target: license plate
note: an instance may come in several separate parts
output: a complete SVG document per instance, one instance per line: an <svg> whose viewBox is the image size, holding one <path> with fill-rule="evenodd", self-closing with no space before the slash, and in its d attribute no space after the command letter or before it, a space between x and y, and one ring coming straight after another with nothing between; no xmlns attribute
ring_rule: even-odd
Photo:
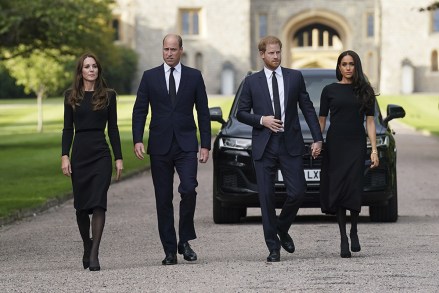
<svg viewBox="0 0 439 293"><path fill-rule="evenodd" d="M308 170L304 170L304 173L306 181L320 181L320 169L306 169ZM283 176L280 170L278 170L278 180L279 182L283 182Z"/></svg>

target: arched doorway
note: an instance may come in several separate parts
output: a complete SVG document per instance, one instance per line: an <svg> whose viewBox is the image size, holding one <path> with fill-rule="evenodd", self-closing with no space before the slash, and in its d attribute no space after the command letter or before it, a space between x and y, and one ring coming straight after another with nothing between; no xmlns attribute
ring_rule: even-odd
<svg viewBox="0 0 439 293"><path fill-rule="evenodd" d="M287 61L283 63L292 68L335 68L336 61L339 54L346 48L350 48L351 42L351 33L346 21L342 16L328 11L317 11L314 10L302 12L291 17L290 21L287 22L284 28L283 33L284 52L283 57Z"/></svg>

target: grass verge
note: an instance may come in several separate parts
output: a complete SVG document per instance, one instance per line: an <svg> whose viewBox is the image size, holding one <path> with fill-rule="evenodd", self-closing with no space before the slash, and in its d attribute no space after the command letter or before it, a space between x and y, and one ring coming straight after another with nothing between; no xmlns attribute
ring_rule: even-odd
<svg viewBox="0 0 439 293"><path fill-rule="evenodd" d="M48 207L51 203L55 204L68 198L71 191L71 180L62 174L60 166L61 138L63 119L63 106L61 98L45 99L43 108L44 118L44 133L35 133L37 115L36 100L0 100L0 166L0 224L12 221L35 211L42 207ZM136 159L132 152L131 115L135 96L119 96L118 101L118 117L124 162L124 172L123 177L140 171L149 167L149 156L142 161ZM231 97L214 97L209 99L209 106L221 106L227 114L232 102ZM212 123L212 134L217 133L220 127L219 123Z"/></svg>

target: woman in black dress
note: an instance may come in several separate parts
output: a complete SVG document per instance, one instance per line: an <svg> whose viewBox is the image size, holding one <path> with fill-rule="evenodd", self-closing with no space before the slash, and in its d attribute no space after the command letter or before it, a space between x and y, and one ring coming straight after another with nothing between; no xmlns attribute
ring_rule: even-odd
<svg viewBox="0 0 439 293"><path fill-rule="evenodd" d="M83 267L92 271L101 270L98 257L99 247L105 223L105 215L107 207L107 192L111 181L112 171L112 162L110 150L105 137L105 131L106 125L115 160L116 180L120 178L123 167L123 163L119 133L117 121L116 92L108 88L102 76L102 68L96 57L92 54L84 54L79 58L72 87L65 93L64 112L64 125L62 139L62 170L65 175L71 177L72 182L77 222L84 246ZM90 238L90 222L92 233L92 238ZM92 214L91 223L88 215ZM69 156L71 147L71 163Z"/></svg>
<svg viewBox="0 0 439 293"><path fill-rule="evenodd" d="M345 51L338 58L336 70L336 76L339 82L328 85L322 90L319 119L322 132L324 131L327 117L330 111L330 125L326 137L321 174L321 184L320 188L322 213L336 214L341 236L341 258L347 258L352 257L346 232L346 210L350 210L351 218L351 226L350 235L352 252L357 252L361 250L357 232L357 224L359 213L361 209L361 201L363 190L363 179L364 165L367 148L366 136L363 124L365 116L367 133L371 143L372 150L370 158L371 162L370 168L378 167L379 161L376 144L376 131L374 119L375 93L363 73L359 56L354 51Z"/></svg>

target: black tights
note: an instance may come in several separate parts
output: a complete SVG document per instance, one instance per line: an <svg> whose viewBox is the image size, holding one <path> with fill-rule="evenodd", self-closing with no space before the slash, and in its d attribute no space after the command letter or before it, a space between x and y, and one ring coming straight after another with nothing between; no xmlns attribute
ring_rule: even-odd
<svg viewBox="0 0 439 293"><path fill-rule="evenodd" d="M84 243L84 247L92 241L92 245L90 255L90 263L92 264L98 262L98 258L99 248L100 244L105 223L105 210L101 208L93 209L92 219L90 223L90 218L87 211L77 211L76 214L77 222L81 237ZM90 224L91 222L92 239L90 239Z"/></svg>
<svg viewBox="0 0 439 293"><path fill-rule="evenodd" d="M347 237L346 230L346 209L340 207L337 211L336 216L340 231L340 234L342 238ZM351 228L350 233L352 234L357 233L357 226L359 214L359 212L354 211L350 211L351 219Z"/></svg>

